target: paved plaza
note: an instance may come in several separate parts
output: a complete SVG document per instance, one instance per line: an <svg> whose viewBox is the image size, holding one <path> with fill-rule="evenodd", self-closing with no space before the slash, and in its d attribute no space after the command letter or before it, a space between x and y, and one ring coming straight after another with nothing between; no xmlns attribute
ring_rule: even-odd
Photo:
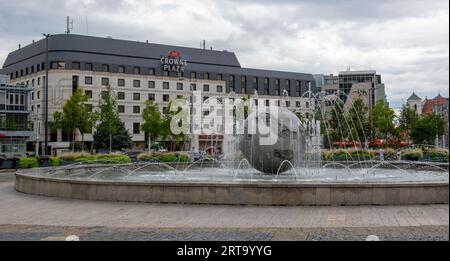
<svg viewBox="0 0 450 261"><path fill-rule="evenodd" d="M139 203L86 201L79 200L44 197L19 193L14 190L14 176L10 173L0 173L0 240L64 240L67 235L77 234L81 240L263 240L365 240L368 235L376 235L382 240L449 240L448 232L449 214L448 204L442 205L377 206L307 207L280 207L197 205L151 204Z"/></svg>

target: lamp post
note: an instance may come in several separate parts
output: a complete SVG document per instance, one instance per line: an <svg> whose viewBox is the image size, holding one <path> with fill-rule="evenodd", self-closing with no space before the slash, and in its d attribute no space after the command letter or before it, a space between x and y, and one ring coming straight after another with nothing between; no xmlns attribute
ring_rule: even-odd
<svg viewBox="0 0 450 261"><path fill-rule="evenodd" d="M44 144L45 148L44 149L44 153L45 155L49 155L48 148L48 77L49 65L48 44L48 40L51 35L43 33L43 35L46 39L46 52L45 73L45 77L44 94L45 98L44 109L45 113L44 120L45 129L44 134L45 135L44 140Z"/></svg>

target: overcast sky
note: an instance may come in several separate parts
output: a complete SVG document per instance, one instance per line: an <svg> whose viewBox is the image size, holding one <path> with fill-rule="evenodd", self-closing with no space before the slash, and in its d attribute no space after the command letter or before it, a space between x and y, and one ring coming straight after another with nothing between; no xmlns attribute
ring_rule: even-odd
<svg viewBox="0 0 450 261"><path fill-rule="evenodd" d="M364 1L360 0L338 1L331 0L239 1L202 1L186 0L182 1L92 0L71 0L67 1L53 0L29 1L0 0L0 65L9 52L16 49L19 42L23 46L41 38L41 33L63 33L65 29L65 16L70 15L74 21L73 33L115 38L194 47L199 47L202 39L215 49L234 51L243 67L292 71L297 72L335 74L349 67L353 70L377 70L386 84L388 99L392 107L399 107L409 96L413 90L421 97L433 97L439 92L448 98L449 74L449 4L447 0L425 1L406 0L398 1Z"/></svg>

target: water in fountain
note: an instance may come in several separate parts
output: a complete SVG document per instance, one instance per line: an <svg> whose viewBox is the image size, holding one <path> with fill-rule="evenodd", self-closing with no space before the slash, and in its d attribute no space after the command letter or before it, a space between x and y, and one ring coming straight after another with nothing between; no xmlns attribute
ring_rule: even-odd
<svg viewBox="0 0 450 261"><path fill-rule="evenodd" d="M235 126L237 131L241 131L237 127L244 127L243 134L223 134L222 150L223 154L220 160L211 158L198 160L193 162L158 163L160 162L124 164L110 166L90 167L74 165L49 171L46 175L61 177L121 180L136 181L173 180L191 182L201 181L266 182L308 182L363 181L367 182L417 180L448 180L448 166L440 166L433 163L420 163L429 167L427 171L411 170L406 171L404 166L411 163L399 161L394 163L375 159L371 156L369 160L357 150L356 155L348 153L348 160L336 162L333 157L326 162L322 157L323 140L331 144L330 128L325 122L322 134L320 120L326 117L326 112L321 104L327 101L333 101L340 100L339 96L346 94L329 95L323 92L318 94L307 92L299 100L309 104L297 115L291 113L287 108L282 106L277 109L276 117L267 119L267 109L264 105L251 110L245 122L253 120L258 124L263 124L269 127L267 133L259 133L257 128L255 133L249 133L248 125ZM363 127L360 119L356 120L346 117L344 122L336 122L343 129ZM349 140L353 142L354 149L359 149L356 141L367 144L368 139L364 130L361 137L357 137L352 133L348 133ZM265 137L268 132L277 136L277 140L274 144L268 145L261 144L261 137ZM213 148L217 147L217 141L212 136L207 142ZM190 146L191 140L185 140L181 147L185 148ZM344 104L343 111L348 111ZM334 106L330 110L337 110Z"/></svg>

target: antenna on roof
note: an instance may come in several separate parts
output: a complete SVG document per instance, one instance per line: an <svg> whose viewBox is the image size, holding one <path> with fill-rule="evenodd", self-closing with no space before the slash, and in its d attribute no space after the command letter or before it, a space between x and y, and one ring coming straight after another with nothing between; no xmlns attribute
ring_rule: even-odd
<svg viewBox="0 0 450 261"><path fill-rule="evenodd" d="M349 71L350 71L350 66L348 66L346 70Z"/></svg>
<svg viewBox="0 0 450 261"><path fill-rule="evenodd" d="M66 29L65 33L68 34L70 34L71 30L73 30L73 20L70 20L70 18L68 15L66 18Z"/></svg>
<svg viewBox="0 0 450 261"><path fill-rule="evenodd" d="M205 50L206 41L204 40L203 39L202 46L203 50Z"/></svg>

